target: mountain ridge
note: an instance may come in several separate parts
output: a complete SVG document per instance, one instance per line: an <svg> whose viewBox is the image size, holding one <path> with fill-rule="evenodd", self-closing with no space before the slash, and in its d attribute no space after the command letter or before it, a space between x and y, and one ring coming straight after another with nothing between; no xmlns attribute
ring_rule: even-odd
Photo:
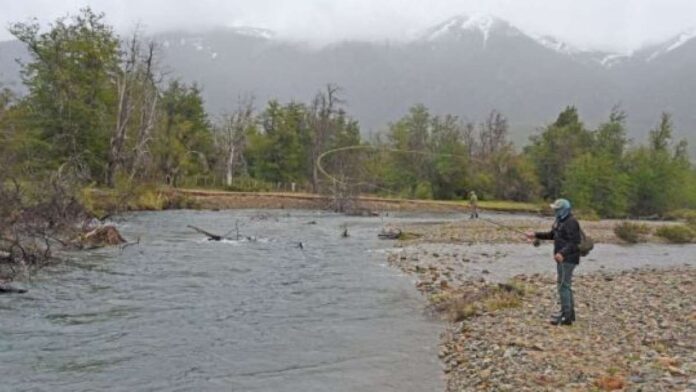
<svg viewBox="0 0 696 392"><path fill-rule="evenodd" d="M696 80L691 69L696 69L696 39L688 34L633 53L612 53L575 48L559 40L530 35L501 19L482 15L458 15L434 25L405 40L396 42L342 41L320 47L297 41L287 40L268 30L249 28L217 28L197 33L179 31L162 33L153 36L161 45L162 63L171 76L201 85L207 106L214 117L236 107L238 96L254 95L260 106L270 99L307 101L326 83L335 83L341 86L351 114L359 120L365 132L378 131L405 114L410 105L422 102L436 113L452 113L473 121L484 117L492 109L501 110L510 120L513 138L520 143L540 126L551 122L566 105L576 105L589 126L595 126L607 118L611 108L618 104L628 113L628 125L633 139L642 140L657 123L662 110L673 113L678 137L689 137L692 148L696 145L696 117L691 104L696 101ZM18 67L6 56L18 54L18 42L12 44L0 43L0 78L14 75L14 86L18 85ZM660 55L646 61L656 51L667 48Z"/></svg>

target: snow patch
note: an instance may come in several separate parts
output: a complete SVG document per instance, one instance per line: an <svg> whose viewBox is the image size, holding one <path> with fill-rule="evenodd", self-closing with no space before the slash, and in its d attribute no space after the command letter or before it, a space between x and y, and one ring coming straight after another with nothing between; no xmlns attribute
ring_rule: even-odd
<svg viewBox="0 0 696 392"><path fill-rule="evenodd" d="M549 36L529 36L543 46L556 52L570 55L580 53L584 51L569 44L553 37Z"/></svg>
<svg viewBox="0 0 696 392"><path fill-rule="evenodd" d="M276 33L270 30L261 28L257 28L245 26L232 27L234 32L240 35L265 39L269 40L276 38Z"/></svg>
<svg viewBox="0 0 696 392"><path fill-rule="evenodd" d="M696 28L693 29L693 30L683 33L675 40L675 42L666 49L666 53L674 50L680 47L696 37Z"/></svg>
<svg viewBox="0 0 696 392"><path fill-rule="evenodd" d="M471 15L460 15L452 18L434 27L427 30L421 37L423 40L432 41L451 35L460 35L464 32L468 32L472 31L479 32L483 37L483 45L485 46L490 36L491 32L500 21L499 19L493 16L485 14L475 14Z"/></svg>
<svg viewBox="0 0 696 392"><path fill-rule="evenodd" d="M629 58L634 54L631 53L613 53L605 56L599 60L599 63L606 68L610 68Z"/></svg>
<svg viewBox="0 0 696 392"><path fill-rule="evenodd" d="M696 28L682 33L666 44L667 46L660 49L652 53L652 54L645 60L649 62L678 48L689 42L696 37Z"/></svg>

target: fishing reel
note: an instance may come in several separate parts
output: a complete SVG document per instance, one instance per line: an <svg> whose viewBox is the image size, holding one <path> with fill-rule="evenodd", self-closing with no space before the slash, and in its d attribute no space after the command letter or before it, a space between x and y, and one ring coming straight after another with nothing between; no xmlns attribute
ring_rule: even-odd
<svg viewBox="0 0 696 392"><path fill-rule="evenodd" d="M538 239L534 239L532 243L534 247L539 247L541 245L541 241Z"/></svg>

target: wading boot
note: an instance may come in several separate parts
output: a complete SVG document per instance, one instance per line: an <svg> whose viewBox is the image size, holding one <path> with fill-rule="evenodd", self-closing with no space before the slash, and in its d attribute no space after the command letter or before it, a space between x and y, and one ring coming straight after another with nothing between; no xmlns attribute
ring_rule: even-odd
<svg viewBox="0 0 696 392"><path fill-rule="evenodd" d="M562 316L562 312L560 311L553 313L550 318L550 322L551 320L552 322L558 319ZM575 314L574 312L570 315L569 319L570 321L575 322L576 320Z"/></svg>
<svg viewBox="0 0 696 392"><path fill-rule="evenodd" d="M552 325L557 325L555 326L562 325L567 326L572 325L573 321L572 318L563 316L558 316L558 317L550 321L551 326Z"/></svg>

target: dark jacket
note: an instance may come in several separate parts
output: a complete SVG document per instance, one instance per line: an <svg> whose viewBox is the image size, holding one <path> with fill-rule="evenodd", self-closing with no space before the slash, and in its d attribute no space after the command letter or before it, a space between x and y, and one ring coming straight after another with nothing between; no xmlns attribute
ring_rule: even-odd
<svg viewBox="0 0 696 392"><path fill-rule="evenodd" d="M564 219L555 221L550 232L539 232L535 233L536 238L543 240L554 240L554 254L561 253L564 258L564 262L578 264L580 260L580 254L579 245L582 241L580 226L576 218L571 214Z"/></svg>

